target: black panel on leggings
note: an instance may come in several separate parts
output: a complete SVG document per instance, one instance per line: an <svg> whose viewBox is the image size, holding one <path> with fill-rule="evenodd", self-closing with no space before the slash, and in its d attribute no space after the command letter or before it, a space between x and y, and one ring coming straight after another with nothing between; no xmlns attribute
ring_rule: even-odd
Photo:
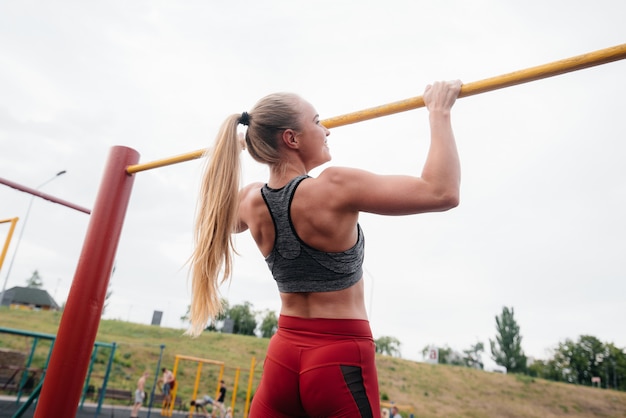
<svg viewBox="0 0 626 418"><path fill-rule="evenodd" d="M360 411L361 417L366 418L372 418L373 416L372 410L365 389L361 372L361 368L357 366L350 366L340 365L346 383Z"/></svg>

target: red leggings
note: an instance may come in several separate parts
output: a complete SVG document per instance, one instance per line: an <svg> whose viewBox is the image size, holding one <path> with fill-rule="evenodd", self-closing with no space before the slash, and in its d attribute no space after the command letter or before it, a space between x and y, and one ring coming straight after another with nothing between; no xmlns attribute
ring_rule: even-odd
<svg viewBox="0 0 626 418"><path fill-rule="evenodd" d="M271 339L264 365L262 379L253 399L249 416L253 418L310 417L380 417L380 403L375 358L375 348L368 320L336 319L309 319L280 315L278 323L278 331Z"/></svg>

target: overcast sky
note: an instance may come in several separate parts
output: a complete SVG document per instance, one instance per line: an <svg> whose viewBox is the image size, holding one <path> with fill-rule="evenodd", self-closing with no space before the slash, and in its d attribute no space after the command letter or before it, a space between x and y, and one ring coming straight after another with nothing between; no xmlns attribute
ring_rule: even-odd
<svg viewBox="0 0 626 418"><path fill-rule="evenodd" d="M625 43L626 3L620 0L568 1L347 1L143 1L5 1L0 4L0 176L34 189L62 170L68 171L40 188L43 192L92 209L110 148L119 144L139 151L143 163L209 147L225 116L250 109L261 96L276 91L294 91L313 103L322 119L419 95L430 81L455 78L470 82ZM420 360L422 348L431 344L463 350L480 341L487 347L496 334L495 319L504 306L513 307L523 337L522 346L527 355L545 359L559 342L588 334L625 348L626 286L626 105L626 61L621 61L459 100L453 110L453 123L463 167L461 205L450 212L397 218L363 215L360 219L366 238L366 300L374 336L393 336L401 340L404 358ZM179 327L190 298L187 266L202 159L137 174L118 250L107 317L149 324L154 310L163 311L163 326ZM60 304L66 301L89 221L89 215L35 198L26 224L23 220L32 196L0 184L0 219L21 217L0 275L2 284L21 287L36 269L48 290ZM428 148L428 117L424 108L331 130L329 141L334 165L353 166L380 173L419 174ZM221 289L232 305L250 301L256 310L279 310L279 294L264 261L247 233L236 237L238 251L232 284ZM267 170L245 155L244 182L266 180ZM0 224L0 239L3 244L10 224Z"/></svg>

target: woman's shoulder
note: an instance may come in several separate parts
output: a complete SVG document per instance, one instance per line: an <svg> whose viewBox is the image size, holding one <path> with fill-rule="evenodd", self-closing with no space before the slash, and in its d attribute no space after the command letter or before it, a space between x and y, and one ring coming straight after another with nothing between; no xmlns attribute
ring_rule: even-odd
<svg viewBox="0 0 626 418"><path fill-rule="evenodd" d="M264 183L260 182L255 182L244 186L240 189L239 194L241 198L249 196L252 193L258 192L264 185Z"/></svg>
<svg viewBox="0 0 626 418"><path fill-rule="evenodd" d="M245 206L255 205L262 201L262 198L260 190L265 184L261 182L254 182L256 183L251 183L241 188L239 192L239 203L240 207Z"/></svg>
<svg viewBox="0 0 626 418"><path fill-rule="evenodd" d="M332 166L334 167L329 167L322 171L316 178L320 183L339 187L343 187L348 185L352 185L356 182L364 181L373 174L364 170L350 167Z"/></svg>

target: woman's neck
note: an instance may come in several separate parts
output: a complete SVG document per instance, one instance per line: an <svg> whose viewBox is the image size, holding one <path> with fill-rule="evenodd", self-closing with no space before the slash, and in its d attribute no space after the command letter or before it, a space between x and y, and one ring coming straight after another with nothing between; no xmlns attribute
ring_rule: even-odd
<svg viewBox="0 0 626 418"><path fill-rule="evenodd" d="M281 188L291 180L296 177L308 174L307 170L303 165L287 164L288 165L275 166L271 167L269 176L268 185L273 188Z"/></svg>

